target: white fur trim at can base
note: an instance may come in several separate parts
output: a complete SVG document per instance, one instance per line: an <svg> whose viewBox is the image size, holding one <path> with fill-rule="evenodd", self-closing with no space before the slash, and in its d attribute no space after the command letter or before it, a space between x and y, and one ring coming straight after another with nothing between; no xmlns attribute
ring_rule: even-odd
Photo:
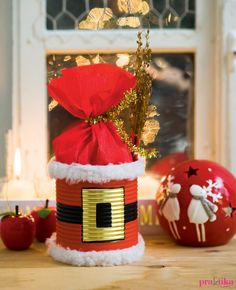
<svg viewBox="0 0 236 290"><path fill-rule="evenodd" d="M104 183L116 180L133 180L140 176L144 175L144 158L139 158L138 160L133 162L120 164L96 165L84 165L76 163L68 164L58 162L53 159L49 162L48 168L50 177L63 180L64 178L68 184L73 184L86 181L92 183Z"/></svg>
<svg viewBox="0 0 236 290"><path fill-rule="evenodd" d="M111 266L127 264L138 261L143 257L144 253L145 243L140 233L138 239L138 244L133 246L129 248L117 250L97 251L82 252L77 250L72 250L68 248L64 248L56 243L56 232L50 237L52 238L47 239L46 243L48 247L48 253L56 260L60 262L77 266Z"/></svg>

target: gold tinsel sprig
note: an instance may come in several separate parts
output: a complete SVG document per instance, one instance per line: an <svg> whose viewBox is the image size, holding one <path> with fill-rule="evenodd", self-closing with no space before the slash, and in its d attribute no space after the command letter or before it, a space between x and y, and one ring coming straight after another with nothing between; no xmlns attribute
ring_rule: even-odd
<svg viewBox="0 0 236 290"><path fill-rule="evenodd" d="M147 158L152 158L157 157L158 152L156 151L158 150L154 149L148 150L140 146L137 146L133 144L130 137L127 133L124 128L124 124L123 120L119 119L118 119L114 121L115 125L116 125L117 131L124 143L126 143L130 151L134 154Z"/></svg>
<svg viewBox="0 0 236 290"><path fill-rule="evenodd" d="M124 96L124 97L120 103L108 112L108 114L112 119L113 120L118 116L122 113L121 112L130 107L131 104L136 104L137 100L137 94L136 90L131 89L125 93Z"/></svg>
<svg viewBox="0 0 236 290"><path fill-rule="evenodd" d="M123 110L127 109L132 103L136 103L137 99L137 95L135 90L130 89L129 91L125 92L124 97L120 103L116 106L107 112L98 116L92 117L87 118L85 121L90 124L95 124L102 121L106 122L107 121L112 121L116 120Z"/></svg>
<svg viewBox="0 0 236 290"><path fill-rule="evenodd" d="M145 45L143 46L142 36L142 32L139 32L137 38L137 43L138 45L136 53L135 69L135 73L137 81L136 89L137 95L137 101L135 105L133 105L133 119L131 120L134 133L141 139L142 132L146 121L148 107L151 95L152 79L147 70L150 65L151 59L151 50L149 46L149 29L145 35Z"/></svg>
<svg viewBox="0 0 236 290"><path fill-rule="evenodd" d="M142 131L141 140L144 144L145 145L147 145L154 142L160 128L159 120L158 122L155 118L157 116L159 116L156 106L152 105L149 105L147 111L146 116L146 120Z"/></svg>
<svg viewBox="0 0 236 290"><path fill-rule="evenodd" d="M126 143L130 151L134 154L135 154L148 158L152 158L157 156L157 151L156 149L152 150L147 150L141 147L142 146L137 146L132 143L131 138L127 133L124 127L124 121L119 118L119 116L123 110L129 108L131 104L135 104L137 101L137 95L136 91L131 89L124 94L124 97L122 101L116 106L109 111L101 115L94 117L90 117L85 120L85 122L86 122L92 125L92 124L96 124L100 122L104 122L113 121L116 126L117 131L123 142Z"/></svg>

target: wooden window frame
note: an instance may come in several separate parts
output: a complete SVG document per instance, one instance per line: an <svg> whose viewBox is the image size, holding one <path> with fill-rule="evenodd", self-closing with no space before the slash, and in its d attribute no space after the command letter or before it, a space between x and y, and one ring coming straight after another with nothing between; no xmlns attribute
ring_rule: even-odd
<svg viewBox="0 0 236 290"><path fill-rule="evenodd" d="M121 30L81 31L77 30L46 30L46 0L13 0L13 103L12 113L13 123L10 156L7 162L11 162L16 148L20 147L22 155L22 177L29 179L36 177L44 178L47 174L48 146L47 105L46 70L46 54L55 53L92 53L97 51L104 52L135 51L137 31L129 29ZM150 44L154 52L167 53L194 53L195 57L194 96L194 157L204 159L220 161L220 150L217 145L218 128L216 124L218 116L215 114L219 105L219 98L215 97L216 91L215 80L217 71L215 65L215 34L216 10L222 0L196 0L196 30L182 29L152 29Z"/></svg>

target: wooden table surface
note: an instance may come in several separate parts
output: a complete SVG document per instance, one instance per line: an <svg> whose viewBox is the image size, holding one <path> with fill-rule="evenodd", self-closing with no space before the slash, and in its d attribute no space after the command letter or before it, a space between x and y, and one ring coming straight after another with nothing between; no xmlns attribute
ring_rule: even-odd
<svg viewBox="0 0 236 290"><path fill-rule="evenodd" d="M146 249L145 256L142 261L131 265L111 267L76 267L63 264L53 261L46 253L46 248L43 244L35 243L29 250L20 252L9 251L0 244L0 290L7 290L80 290L95 289L104 290L113 289L111 290L130 289L140 290L159 289L161 290L170 289L220 289L224 288L216 285L199 285L205 280L213 281L214 284L219 279L232 279L234 284L227 288L236 290L236 239L233 239L228 245L211 248L192 248L177 246L165 236L163 235L157 237L145 237Z"/></svg>

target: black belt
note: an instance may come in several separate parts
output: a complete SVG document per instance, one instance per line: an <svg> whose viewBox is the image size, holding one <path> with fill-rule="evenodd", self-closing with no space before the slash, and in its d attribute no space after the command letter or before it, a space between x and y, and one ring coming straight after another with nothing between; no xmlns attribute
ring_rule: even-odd
<svg viewBox="0 0 236 290"><path fill-rule="evenodd" d="M66 205L61 203L57 203L57 220L63 222L75 224L82 224L82 218L83 216L82 211L83 213L82 207L78 206L76 206ZM125 204L124 207L124 222L127 223L137 219L137 202L133 202L135 203ZM106 214L101 215L97 215L97 224L101 224L100 225L101 228L103 223L106 228L110 222L112 218L112 213L109 214L105 209ZM101 216L102 221L99 221L99 220Z"/></svg>

